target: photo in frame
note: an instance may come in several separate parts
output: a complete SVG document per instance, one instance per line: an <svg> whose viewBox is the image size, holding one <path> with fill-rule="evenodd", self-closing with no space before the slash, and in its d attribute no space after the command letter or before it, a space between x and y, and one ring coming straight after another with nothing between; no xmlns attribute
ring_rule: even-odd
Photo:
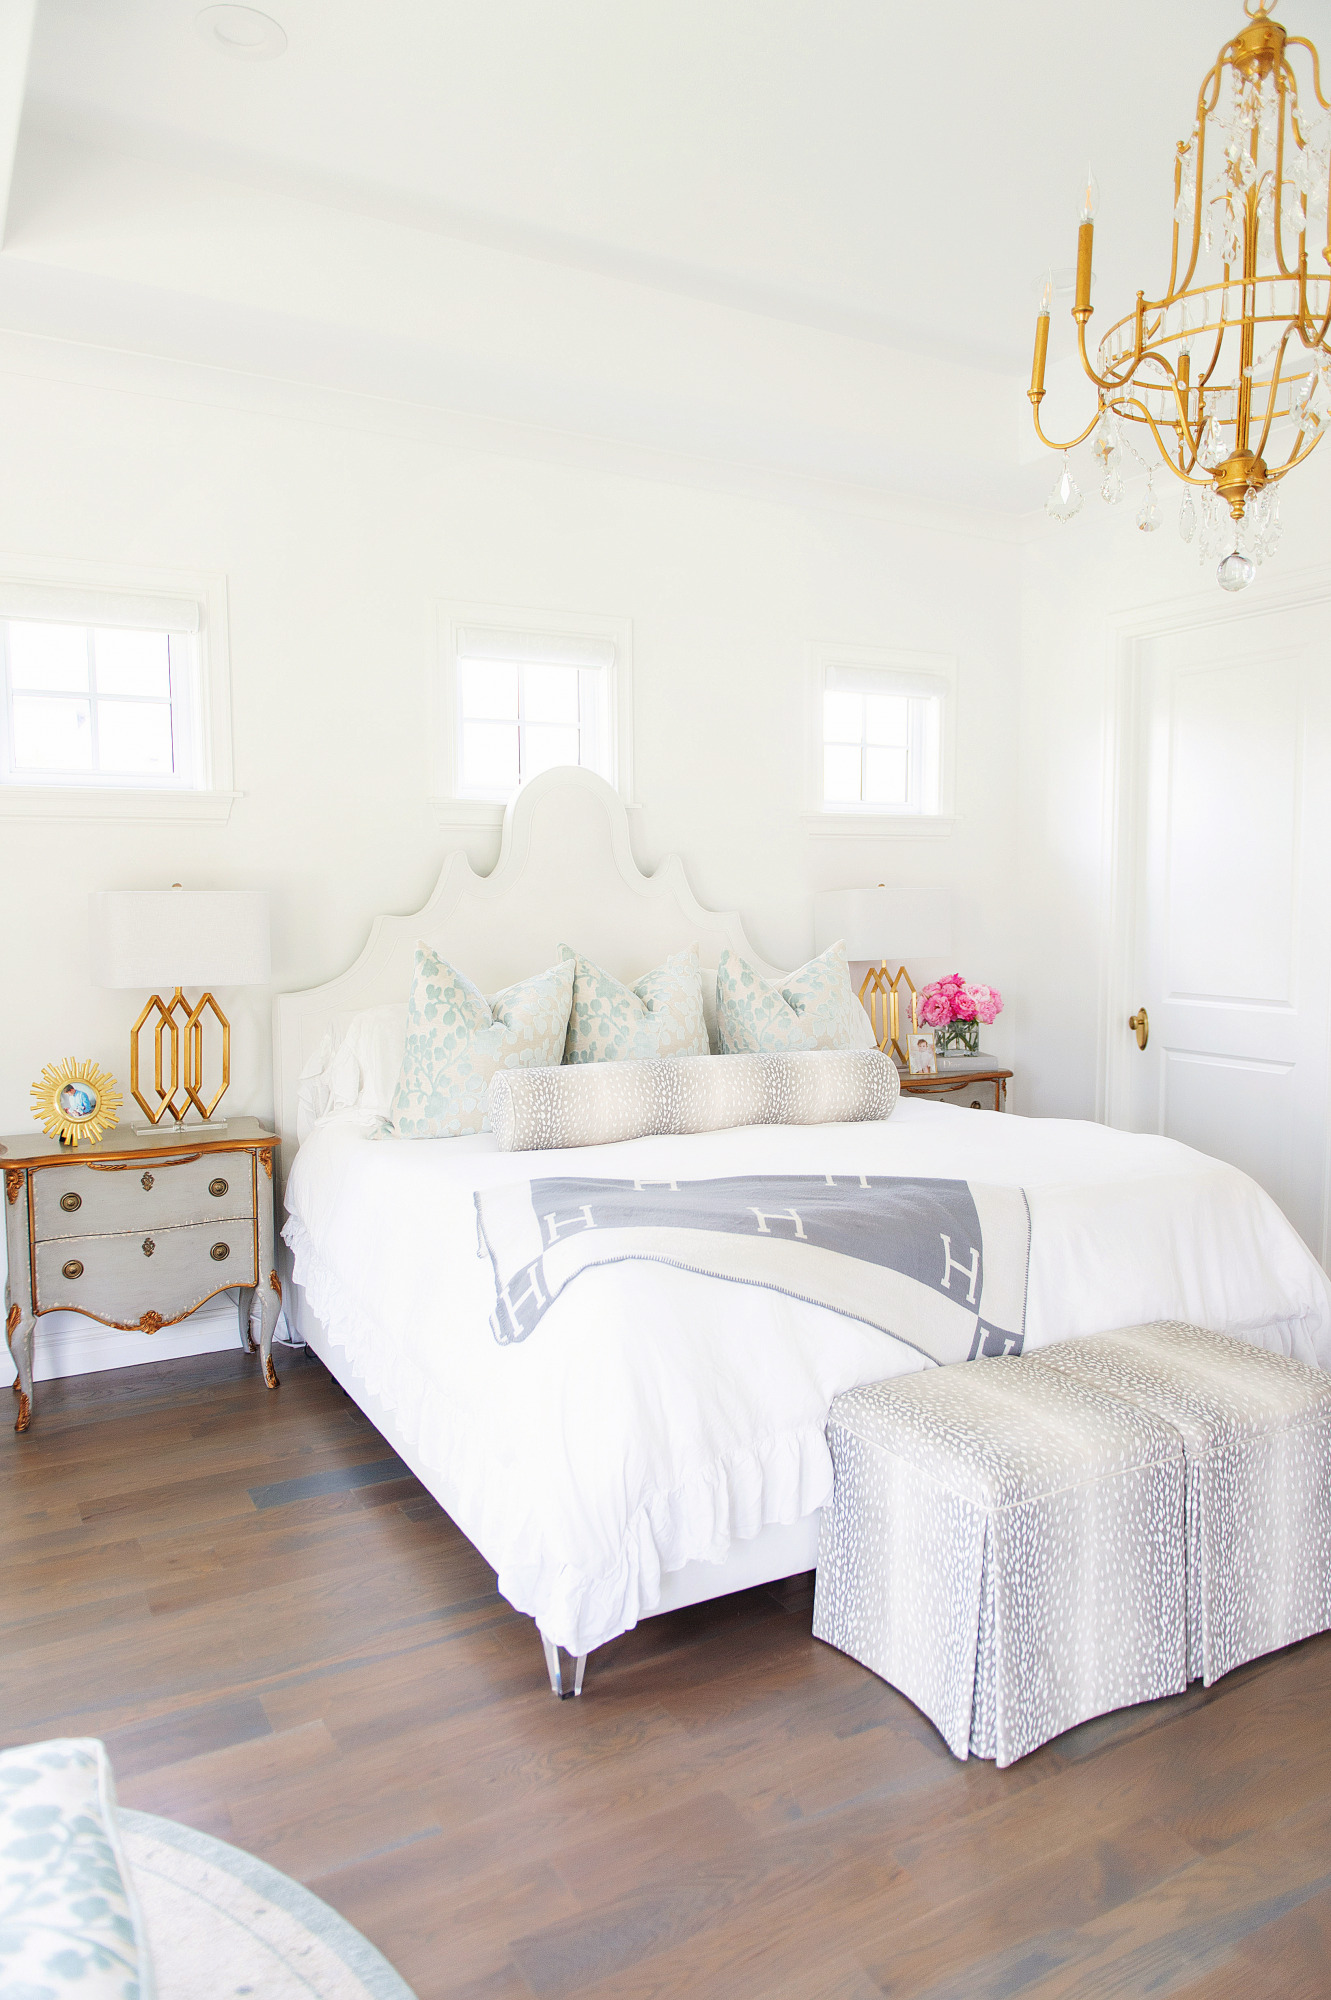
<svg viewBox="0 0 1331 2000"><path fill-rule="evenodd" d="M908 1037L907 1045L909 1072L912 1076L937 1074L937 1058L934 1034L932 1029L913 1028Z"/></svg>

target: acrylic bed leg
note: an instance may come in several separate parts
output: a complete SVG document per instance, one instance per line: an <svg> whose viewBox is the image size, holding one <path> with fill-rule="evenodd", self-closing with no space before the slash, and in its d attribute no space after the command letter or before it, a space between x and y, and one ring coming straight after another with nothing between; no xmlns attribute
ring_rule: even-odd
<svg viewBox="0 0 1331 2000"><path fill-rule="evenodd" d="M573 1665L573 1683L570 1689L566 1684L566 1676L561 1664L561 1648L540 1633L552 1691L560 1699L580 1696L582 1691L587 1655L568 1656Z"/></svg>

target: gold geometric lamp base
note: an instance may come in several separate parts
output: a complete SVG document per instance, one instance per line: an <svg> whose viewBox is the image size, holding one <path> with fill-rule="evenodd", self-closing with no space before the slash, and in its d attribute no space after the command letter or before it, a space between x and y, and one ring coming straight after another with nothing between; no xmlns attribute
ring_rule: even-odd
<svg viewBox="0 0 1331 2000"><path fill-rule="evenodd" d="M149 1121L149 1131L168 1116L180 1126L190 1105L215 1129L225 1129L225 1121L212 1117L230 1083L230 1025L211 992L204 992L192 1007L178 985L167 1003L157 993L151 996L130 1031L130 1081L132 1094ZM204 1018L210 1011L221 1030L221 1083L210 1100L206 1098L204 1036ZM154 1014L157 1022L153 1031L153 1086L156 1104L150 1103L140 1087L140 1034Z"/></svg>
<svg viewBox="0 0 1331 2000"><path fill-rule="evenodd" d="M858 996L870 1017L878 1047L891 1055L903 1067L908 1067L908 1056L901 1040L900 1004L902 984L910 991L909 1025L915 1027L916 988L905 967L901 965L893 976L888 974L886 961L882 959L877 967L871 967L860 986Z"/></svg>

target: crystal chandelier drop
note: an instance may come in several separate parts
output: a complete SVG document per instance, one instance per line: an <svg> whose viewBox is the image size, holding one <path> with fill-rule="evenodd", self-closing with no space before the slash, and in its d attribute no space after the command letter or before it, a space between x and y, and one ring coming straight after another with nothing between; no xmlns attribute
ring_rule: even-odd
<svg viewBox="0 0 1331 2000"><path fill-rule="evenodd" d="M1106 501L1121 499L1125 453L1146 465L1131 439L1153 440L1166 467L1185 484L1178 526L1186 543L1196 538L1202 560L1220 555L1217 580L1230 591L1243 588L1280 541L1279 482L1310 454L1331 422L1331 223L1331 107L1321 93L1317 50L1269 17L1273 0L1244 0L1249 23L1222 47L1199 92L1193 131L1177 145L1170 280L1159 299L1137 292L1135 307L1108 329L1093 358L1088 352L1096 183L1088 173L1080 214L1073 316L1082 367L1097 390L1096 414L1078 436L1063 442L1046 437L1040 423L1054 286L1047 277L1037 319L1030 397L1038 437L1065 456L1046 510L1067 520L1082 503L1065 454L1094 433L1092 448ZM1154 527L1159 509L1151 491L1137 525ZM1319 269L1308 269L1310 235Z"/></svg>

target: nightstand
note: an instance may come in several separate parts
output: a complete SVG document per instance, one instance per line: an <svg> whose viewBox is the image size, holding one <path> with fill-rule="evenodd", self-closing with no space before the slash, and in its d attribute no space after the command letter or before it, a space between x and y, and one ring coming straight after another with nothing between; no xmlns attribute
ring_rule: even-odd
<svg viewBox="0 0 1331 2000"><path fill-rule="evenodd" d="M274 1251L273 1159L277 1136L253 1118L229 1119L225 1133L194 1137L188 1128L143 1136L124 1126L93 1146L60 1147L43 1134L17 1136L0 1144L7 1240L6 1335L18 1371L16 1431L27 1430L33 1407L32 1355L36 1320L51 1310L75 1310L116 1328L154 1333L222 1291L237 1289L241 1339L260 1355L266 1385L278 1387L270 1346L282 1299ZM260 1304L261 1337L257 1349L249 1329L256 1289Z"/></svg>
<svg viewBox="0 0 1331 2000"><path fill-rule="evenodd" d="M1006 1110L1006 1084L1014 1073L1010 1070L965 1063L950 1064L944 1059L935 1075L910 1075L903 1072L900 1077L901 1093L972 1108L1000 1111Z"/></svg>

